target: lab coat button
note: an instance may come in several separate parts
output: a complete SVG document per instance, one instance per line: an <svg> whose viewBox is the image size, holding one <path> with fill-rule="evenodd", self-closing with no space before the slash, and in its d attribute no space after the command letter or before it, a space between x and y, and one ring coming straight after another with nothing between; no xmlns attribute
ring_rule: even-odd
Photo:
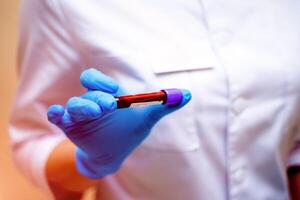
<svg viewBox="0 0 300 200"><path fill-rule="evenodd" d="M236 169L236 171L234 171L233 178L235 184L241 184L243 181L245 177L245 167L241 167L241 168Z"/></svg>
<svg viewBox="0 0 300 200"><path fill-rule="evenodd" d="M233 110L235 114L238 114L242 112L246 107L246 100L243 98L239 98L235 100L233 104Z"/></svg>

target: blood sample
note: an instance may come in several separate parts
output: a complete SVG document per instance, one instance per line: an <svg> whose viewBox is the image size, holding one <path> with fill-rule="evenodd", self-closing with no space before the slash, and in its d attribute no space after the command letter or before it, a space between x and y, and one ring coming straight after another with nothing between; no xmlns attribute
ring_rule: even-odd
<svg viewBox="0 0 300 200"><path fill-rule="evenodd" d="M117 108L128 108L134 106L148 105L155 104L164 104L169 106L173 106L179 104L183 98L181 90L173 88L174 89L162 89L161 91L148 93L144 93L132 95L118 96L115 97L117 102Z"/></svg>

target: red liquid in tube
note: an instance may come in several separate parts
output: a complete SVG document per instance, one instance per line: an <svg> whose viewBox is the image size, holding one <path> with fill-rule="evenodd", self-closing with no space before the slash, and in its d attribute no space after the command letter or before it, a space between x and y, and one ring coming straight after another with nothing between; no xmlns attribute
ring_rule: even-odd
<svg viewBox="0 0 300 200"><path fill-rule="evenodd" d="M166 102L167 98L167 94L163 91L158 91L160 92L143 93L141 94L131 95L119 96L115 97L117 102L117 108L127 108L133 106L143 105L154 104L163 104Z"/></svg>

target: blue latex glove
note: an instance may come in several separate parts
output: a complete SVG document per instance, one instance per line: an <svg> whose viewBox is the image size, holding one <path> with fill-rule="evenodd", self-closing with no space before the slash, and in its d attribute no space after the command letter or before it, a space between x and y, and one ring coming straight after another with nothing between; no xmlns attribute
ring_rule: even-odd
<svg viewBox="0 0 300 200"><path fill-rule="evenodd" d="M148 106L123 109L116 109L117 104L114 96L125 94L114 80L95 69L88 69L82 73L80 78L81 84L89 90L80 97L73 97L69 99L65 108L60 105L53 105L48 108L48 120L62 129L68 138L78 147L76 151L76 167L80 173L90 178L100 178L109 174L116 172L129 154L147 137L150 132L152 127L164 116L184 106L191 98L190 92L182 89L183 99L181 103L175 107L171 107L164 105L152 105Z"/></svg>

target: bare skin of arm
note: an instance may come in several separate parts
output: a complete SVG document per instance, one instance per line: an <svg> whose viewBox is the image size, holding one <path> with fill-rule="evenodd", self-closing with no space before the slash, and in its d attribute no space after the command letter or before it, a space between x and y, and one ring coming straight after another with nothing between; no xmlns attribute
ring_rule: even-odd
<svg viewBox="0 0 300 200"><path fill-rule="evenodd" d="M300 198L300 167L291 167L290 169L289 167L288 174L289 182L291 198L293 200L299 200Z"/></svg>
<svg viewBox="0 0 300 200"><path fill-rule="evenodd" d="M48 182L57 200L66 200L71 199L73 200L80 199L84 191L90 187L97 185L101 180L92 180L85 177L78 172L76 168L75 161L75 146L70 141L66 139L59 144L55 148L50 155L46 164L46 174Z"/></svg>

